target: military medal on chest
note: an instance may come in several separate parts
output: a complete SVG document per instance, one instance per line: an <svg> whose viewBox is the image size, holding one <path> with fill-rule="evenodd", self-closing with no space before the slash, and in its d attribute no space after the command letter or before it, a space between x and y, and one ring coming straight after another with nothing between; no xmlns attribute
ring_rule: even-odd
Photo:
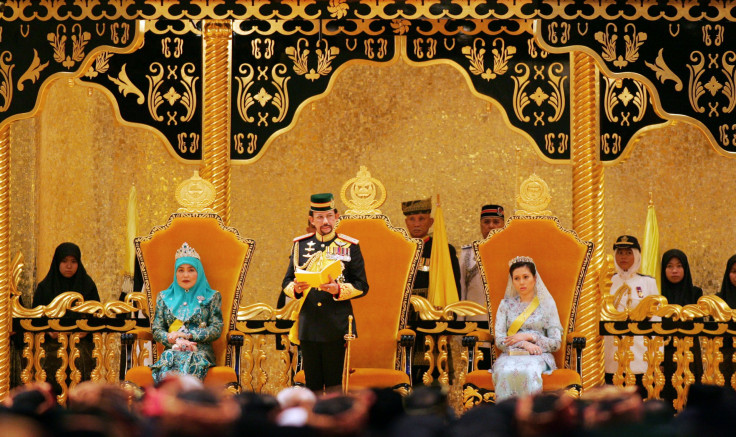
<svg viewBox="0 0 736 437"><path fill-rule="evenodd" d="M330 246L325 249L325 258L333 260L339 260L344 262L348 262L351 260L350 251L349 247L334 246Z"/></svg>

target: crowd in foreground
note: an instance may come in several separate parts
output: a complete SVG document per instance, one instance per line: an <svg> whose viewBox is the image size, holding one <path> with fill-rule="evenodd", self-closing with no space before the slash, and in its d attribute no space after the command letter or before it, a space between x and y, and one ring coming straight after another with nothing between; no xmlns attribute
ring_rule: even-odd
<svg viewBox="0 0 736 437"><path fill-rule="evenodd" d="M48 383L28 385L15 389L0 406L0 434L9 437L102 436L107 437L168 436L362 436L438 437L543 436L730 436L736 428L736 393L729 388L700 385L691 385L687 407L677 415L661 401L643 401L636 391L606 386L587 390L579 400L562 393L546 393L506 400L495 405L476 406L458 417L449 405L446 392L442 388L418 387L405 398L390 390L368 390L346 395L336 393L317 396L307 389L296 387L285 389L276 396L263 395L247 392L235 395L209 390L193 377L172 376L164 380L158 387L137 393L114 385L91 382L81 383L70 391L67 407L58 406Z"/></svg>

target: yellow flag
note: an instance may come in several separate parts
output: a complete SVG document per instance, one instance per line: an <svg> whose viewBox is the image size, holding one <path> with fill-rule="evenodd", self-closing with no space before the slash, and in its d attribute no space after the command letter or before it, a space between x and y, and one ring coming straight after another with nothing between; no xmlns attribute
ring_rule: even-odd
<svg viewBox="0 0 736 437"><path fill-rule="evenodd" d="M438 202L435 213L433 243L430 260L428 299L435 307L443 307L458 301L458 292L453 272L449 249L447 236L442 209Z"/></svg>
<svg viewBox="0 0 736 437"><path fill-rule="evenodd" d="M645 232L642 250L642 261L641 272L646 275L653 276L656 280L658 288L660 288L660 265L661 261L659 255L659 235L656 214L653 202L649 203L645 226Z"/></svg>

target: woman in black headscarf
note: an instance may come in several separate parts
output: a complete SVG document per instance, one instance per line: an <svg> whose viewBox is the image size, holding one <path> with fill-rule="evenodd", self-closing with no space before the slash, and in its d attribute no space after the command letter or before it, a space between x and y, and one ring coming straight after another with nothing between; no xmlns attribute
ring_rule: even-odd
<svg viewBox="0 0 736 437"><path fill-rule="evenodd" d="M661 294L667 298L668 303L683 306L696 303L703 294L702 289L693 285L692 277L687 257L684 252L677 249L671 249L663 254L661 266ZM668 344L664 348L664 359L663 363L665 378L665 384L662 394L663 399L671 405L678 395L672 383L672 378L677 368L677 364L673 359L676 348L674 342L676 337L671 337ZM702 359L699 338L694 336L691 350L693 354L693 361L690 365L690 371L694 374L695 382L700 382L702 375ZM679 342L686 337L678 337Z"/></svg>
<svg viewBox="0 0 736 437"><path fill-rule="evenodd" d="M56 248L52 262L46 277L39 283L34 294L32 303L33 307L50 304L57 296L65 292L73 291L81 294L85 301L100 301L97 288L93 280L87 273L82 263L80 249L76 244L67 242L61 244ZM57 341L58 333L51 332L44 345L46 356L44 366L47 373L47 378L56 392L60 394L60 387L54 376L61 363L61 359L56 356L61 343ZM94 364L92 356L93 347L92 338L83 333L79 344L77 345L80 355L75 364L81 373L82 380L89 380ZM77 314L67 312L66 318L76 319L82 317Z"/></svg>
<svg viewBox="0 0 736 437"><path fill-rule="evenodd" d="M725 301L730 308L736 309L736 255L733 255L727 262L726 270L725 270L720 291L716 295ZM723 361L720 367L725 380L725 386L730 387L731 385L730 380L735 370L734 364L731 360L734 352L733 337L729 336L724 336L723 341L723 345L721 351L723 355Z"/></svg>
<svg viewBox="0 0 736 437"><path fill-rule="evenodd" d="M81 252L79 247L73 243L66 242L61 244L56 248L52 262L46 277L39 283L33 298L33 307L50 304L58 295L68 291L74 291L82 294L84 300L100 300L96 285L92 279L87 273L81 261Z"/></svg>

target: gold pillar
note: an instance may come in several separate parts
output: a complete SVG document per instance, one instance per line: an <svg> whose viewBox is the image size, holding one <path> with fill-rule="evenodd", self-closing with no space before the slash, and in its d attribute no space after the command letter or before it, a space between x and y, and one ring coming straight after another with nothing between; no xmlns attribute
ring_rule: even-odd
<svg viewBox="0 0 736 437"><path fill-rule="evenodd" d="M10 296L10 249L9 244L10 202L10 124L6 124L0 131L0 399L4 399L8 393L10 384L10 329L11 319Z"/></svg>
<svg viewBox="0 0 736 437"><path fill-rule="evenodd" d="M202 177L214 184L216 191L216 198L212 209L229 225L230 203L230 176L229 129L230 87L232 22L228 20L205 20L203 28L204 36L203 48L204 54L203 137L202 162L200 172Z"/></svg>
<svg viewBox="0 0 736 437"><path fill-rule="evenodd" d="M595 246L591 262L586 275L580 300L576 330L583 333L588 341L583 353L583 386L588 387L602 384L604 378L602 338L598 335L601 303L601 297L598 280L604 261L604 178L602 165L597 159L598 148L596 83L597 74L594 62L588 55L577 51L573 55L572 122L573 196L573 226L580 238L593 242Z"/></svg>

